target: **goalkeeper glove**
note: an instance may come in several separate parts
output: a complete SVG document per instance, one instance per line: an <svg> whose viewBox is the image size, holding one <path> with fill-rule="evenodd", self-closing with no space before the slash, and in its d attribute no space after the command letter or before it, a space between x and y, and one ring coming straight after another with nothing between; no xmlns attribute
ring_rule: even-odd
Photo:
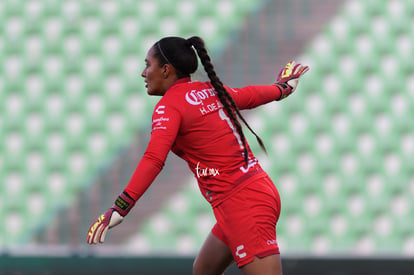
<svg viewBox="0 0 414 275"><path fill-rule="evenodd" d="M126 192L122 192L116 200L112 207L99 217L89 228L87 236L87 243L92 244L103 243L108 229L109 229L121 223L123 219L129 212L135 204L135 200L129 196Z"/></svg>
<svg viewBox="0 0 414 275"><path fill-rule="evenodd" d="M309 70L309 67L301 64L296 64L296 62L295 61L291 61L279 72L275 85L279 87L281 91L281 95L279 99L276 100L280 100L288 96L295 91L299 81L299 78Z"/></svg>

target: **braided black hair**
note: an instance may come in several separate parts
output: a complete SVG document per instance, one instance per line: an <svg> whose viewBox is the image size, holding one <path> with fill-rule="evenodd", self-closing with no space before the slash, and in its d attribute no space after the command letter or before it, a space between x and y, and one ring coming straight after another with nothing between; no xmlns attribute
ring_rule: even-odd
<svg viewBox="0 0 414 275"><path fill-rule="evenodd" d="M176 37L171 37L163 38L154 45L155 56L160 60L160 66L169 63L174 66L177 72L177 76L180 78L188 76L197 70L197 57L192 47L195 49L215 91L226 112L240 137L243 145L244 153L244 159L247 167L248 163L248 154L246 138L245 138L242 127L237 118L238 116L248 128L255 136L262 149L266 152L264 144L261 139L248 124L247 122L241 114L231 95L228 93L219 77L217 75L206 48L203 39L197 36L194 36L188 39Z"/></svg>

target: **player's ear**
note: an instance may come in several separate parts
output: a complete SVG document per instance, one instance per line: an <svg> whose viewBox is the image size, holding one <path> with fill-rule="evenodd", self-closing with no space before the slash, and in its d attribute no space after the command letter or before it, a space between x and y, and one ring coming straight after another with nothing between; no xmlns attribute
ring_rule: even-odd
<svg viewBox="0 0 414 275"><path fill-rule="evenodd" d="M175 73L175 69L174 68L171 64L164 64L162 68L162 72L164 79L168 78L171 74Z"/></svg>
<svg viewBox="0 0 414 275"><path fill-rule="evenodd" d="M168 77L169 71L169 67L168 65L170 64L164 64L162 67L162 72L164 79Z"/></svg>

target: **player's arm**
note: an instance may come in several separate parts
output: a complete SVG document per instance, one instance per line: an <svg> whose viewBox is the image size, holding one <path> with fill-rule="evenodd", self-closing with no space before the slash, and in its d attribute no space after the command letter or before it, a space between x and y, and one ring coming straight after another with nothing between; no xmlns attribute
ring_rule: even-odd
<svg viewBox="0 0 414 275"><path fill-rule="evenodd" d="M234 89L226 87L229 92L230 93L239 109L250 109L276 100L277 101L282 99L288 96L294 92L298 84L300 77L309 70L309 67L301 64L296 64L295 61L291 61L280 71L274 84L270 85L257 85Z"/></svg>
<svg viewBox="0 0 414 275"><path fill-rule="evenodd" d="M150 141L143 157L136 168L128 184L124 190L115 201L113 205L90 226L87 236L87 243L92 244L103 243L108 229L109 229L121 223L124 217L128 214L135 204L135 203L145 192L162 169L168 154L174 142L180 126L181 116L176 109L167 107L164 105L157 105L153 115L153 120L152 131Z"/></svg>

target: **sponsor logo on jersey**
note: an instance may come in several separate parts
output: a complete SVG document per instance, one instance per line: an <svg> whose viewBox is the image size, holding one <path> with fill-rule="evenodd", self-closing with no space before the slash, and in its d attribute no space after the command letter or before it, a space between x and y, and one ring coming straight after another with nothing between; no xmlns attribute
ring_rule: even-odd
<svg viewBox="0 0 414 275"><path fill-rule="evenodd" d="M153 119L152 124L153 122L153 125L152 130L167 129L167 128L164 124L164 123L169 121L169 118L167 117L159 117L161 118Z"/></svg>
<svg viewBox="0 0 414 275"><path fill-rule="evenodd" d="M196 168L195 167L197 178L211 176L215 177L216 176L220 174L219 171L219 169L213 168L207 168L209 167L204 168L200 168L200 162L198 162Z"/></svg>
<svg viewBox="0 0 414 275"><path fill-rule="evenodd" d="M208 88L210 89L197 90L193 90L189 92L186 93L185 98L188 103L192 105L196 105L205 104L202 102L212 96L215 96L216 94L214 88Z"/></svg>
<svg viewBox="0 0 414 275"><path fill-rule="evenodd" d="M207 104L206 105L204 101L212 97L216 96L216 92L213 88L209 88L207 89L197 90L193 90L185 94L185 98L188 103L194 106L200 105L198 106L200 106L199 110L202 115L206 115L212 112L214 112L222 108L223 106L219 99L214 101L216 102L211 102L211 101Z"/></svg>

